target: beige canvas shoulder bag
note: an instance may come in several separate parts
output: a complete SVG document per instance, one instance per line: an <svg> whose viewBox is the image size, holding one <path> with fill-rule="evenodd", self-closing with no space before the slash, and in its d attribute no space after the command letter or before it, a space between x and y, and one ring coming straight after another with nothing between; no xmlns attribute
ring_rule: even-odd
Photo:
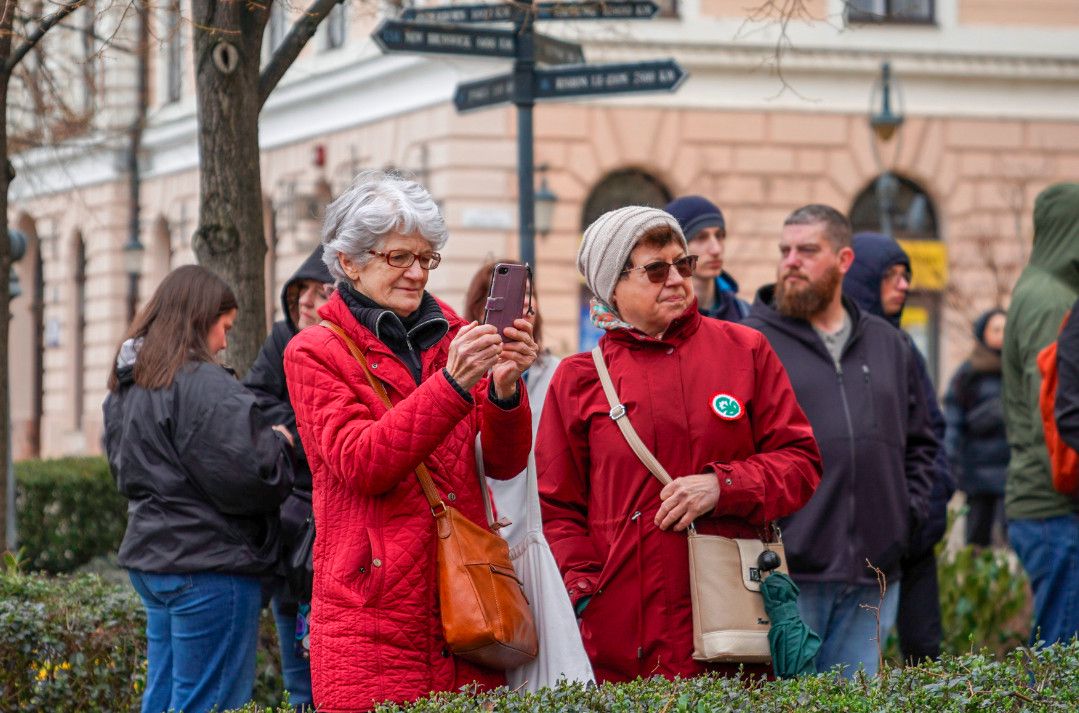
<svg viewBox="0 0 1079 713"><path fill-rule="evenodd" d="M693 659L704 662L736 662L770 664L771 660L768 636L770 626L760 589L762 574L757 560L764 550L773 550L781 558L777 571L788 572L782 541L771 543L756 539L738 539L699 534L691 523L688 532L690 583L694 644ZM615 421L633 451L649 471L665 486L673 479L641 440L630 422L624 405L620 403L599 346L591 352L610 409L610 418Z"/></svg>

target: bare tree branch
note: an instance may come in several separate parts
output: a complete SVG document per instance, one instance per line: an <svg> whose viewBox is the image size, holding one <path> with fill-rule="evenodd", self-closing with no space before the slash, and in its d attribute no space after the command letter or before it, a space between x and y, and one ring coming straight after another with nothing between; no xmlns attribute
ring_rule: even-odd
<svg viewBox="0 0 1079 713"><path fill-rule="evenodd" d="M84 5L87 0L73 0L61 4L53 14L43 17L40 23L10 54L3 66L5 73L10 74L14 68L37 44L51 28Z"/></svg>
<svg viewBox="0 0 1079 713"><path fill-rule="evenodd" d="M317 30L319 25L330 13L337 4L344 0L314 0L307 10L296 21L261 73L259 79L259 108L263 106L270 94Z"/></svg>

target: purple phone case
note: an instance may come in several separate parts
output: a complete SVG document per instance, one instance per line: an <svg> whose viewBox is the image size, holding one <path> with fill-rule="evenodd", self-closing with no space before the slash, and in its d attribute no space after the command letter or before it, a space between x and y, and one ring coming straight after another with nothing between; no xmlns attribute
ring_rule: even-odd
<svg viewBox="0 0 1079 713"><path fill-rule="evenodd" d="M524 315L524 301L528 272L526 267L522 265L500 263L495 265L490 289L485 308L484 323L496 326L505 342L504 329L513 326L513 322Z"/></svg>

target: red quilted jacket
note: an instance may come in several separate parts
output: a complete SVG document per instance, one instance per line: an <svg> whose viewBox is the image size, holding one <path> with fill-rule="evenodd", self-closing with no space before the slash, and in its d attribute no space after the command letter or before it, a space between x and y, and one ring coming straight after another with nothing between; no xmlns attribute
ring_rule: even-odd
<svg viewBox="0 0 1079 713"><path fill-rule="evenodd" d="M545 533L573 602L591 597L582 615L581 634L598 680L624 681L639 676L693 676L710 669L733 674L736 665L707 666L692 659L692 622L686 533L659 530L653 521L660 506L661 483L641 464L612 419L590 353L563 359L549 387L537 436L536 459ZM734 537L759 537L766 523L796 511L808 501L820 479L821 461L810 425L798 403L782 364L761 333L729 322L703 318L691 307L659 340L622 329L606 333L599 341L616 390L638 435L673 477L714 471L720 483L720 497L714 513L696 521L699 532ZM757 674L769 671L763 667L746 667Z"/></svg>
<svg viewBox="0 0 1079 713"><path fill-rule="evenodd" d="M424 461L444 499L474 521L485 522L474 454L474 438L481 431L483 443L499 445L484 452L486 475L508 479L525 468L531 444L530 410L522 387L520 405L509 411L500 410L487 399L488 379L483 380L471 391L475 404L467 403L442 374L451 341L464 322L445 305L441 306L451 326L446 337L422 354L422 382L418 387L406 366L373 333L358 323L336 293L319 313L345 330L365 354L375 375L385 384L395 407L388 413L341 339L322 326L305 329L291 340L285 354L285 373L299 431L313 475L313 502L316 530L311 628L311 665L314 700L320 711L364 711L385 700L406 702L436 691L452 690L473 681L489 687L504 683L503 673L479 668L445 652L437 598L434 521L413 470Z"/></svg>

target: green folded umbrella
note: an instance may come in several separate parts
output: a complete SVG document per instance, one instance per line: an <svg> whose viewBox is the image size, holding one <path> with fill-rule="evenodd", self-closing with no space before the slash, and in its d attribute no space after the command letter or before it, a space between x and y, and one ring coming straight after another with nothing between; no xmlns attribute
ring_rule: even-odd
<svg viewBox="0 0 1079 713"><path fill-rule="evenodd" d="M771 622L768 636L772 657L774 673L780 678L791 678L799 675L816 673L815 660L822 639L804 623L800 616L797 604L799 589L789 576L780 572L773 572L764 578L761 587L765 608Z"/></svg>

